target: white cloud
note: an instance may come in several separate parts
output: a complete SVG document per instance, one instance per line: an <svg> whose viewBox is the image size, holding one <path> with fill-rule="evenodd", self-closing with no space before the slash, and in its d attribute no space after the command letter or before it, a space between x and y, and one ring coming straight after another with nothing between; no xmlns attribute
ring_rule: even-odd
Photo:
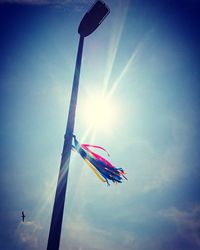
<svg viewBox="0 0 200 250"><path fill-rule="evenodd" d="M66 249L66 245L70 250L77 249L97 250L114 249L116 250L121 249L132 249L133 244L135 240L134 236L129 232L123 229L119 228L115 228L106 226L102 228L100 228L96 225L91 224L89 221L85 220L83 216L79 215L73 215L70 220L66 224L63 229L66 234L63 233L63 238L61 241L61 249Z"/></svg>
<svg viewBox="0 0 200 250"><path fill-rule="evenodd" d="M110 236L110 233L97 228L90 225L84 218L79 215L77 215L70 219L69 223L66 224L66 228L70 242L73 242L73 244L76 244L76 247L81 247L84 249L89 249L92 247L90 246L95 246L94 249L101 249L102 243L102 238L106 238ZM93 235L92 237L90 236ZM104 242L105 244L105 239ZM66 242L68 245L67 241Z"/></svg>
<svg viewBox="0 0 200 250"><path fill-rule="evenodd" d="M180 210L174 207L164 210L161 211L160 214L163 217L173 221L176 224L177 230L178 235L182 237L192 244L199 248L200 248L200 237L199 233L200 227L200 205L197 205L187 210Z"/></svg>
<svg viewBox="0 0 200 250"><path fill-rule="evenodd" d="M18 226L15 232L16 236L19 240L20 244L25 245L29 247L29 249L38 249L38 235L41 230L42 230L42 226L40 224L33 221L24 221L26 222L21 222Z"/></svg>

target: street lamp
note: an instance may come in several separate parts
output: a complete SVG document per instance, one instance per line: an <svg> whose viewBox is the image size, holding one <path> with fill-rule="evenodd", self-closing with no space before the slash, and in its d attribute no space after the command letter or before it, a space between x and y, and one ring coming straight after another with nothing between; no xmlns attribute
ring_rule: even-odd
<svg viewBox="0 0 200 250"><path fill-rule="evenodd" d="M109 13L109 9L103 1L97 1L89 10L85 15L82 20L79 26L78 31L80 35L79 43L76 61L73 83L70 103L67 123L62 154L58 179L53 209L50 228L49 232L49 236L47 246L47 250L58 250L59 248L61 232L62 223L64 207L65 197L67 187L67 183L69 170L69 165L71 152L72 142L72 138L74 127L76 106L78 93L79 80L84 39L84 38L92 33L101 23Z"/></svg>

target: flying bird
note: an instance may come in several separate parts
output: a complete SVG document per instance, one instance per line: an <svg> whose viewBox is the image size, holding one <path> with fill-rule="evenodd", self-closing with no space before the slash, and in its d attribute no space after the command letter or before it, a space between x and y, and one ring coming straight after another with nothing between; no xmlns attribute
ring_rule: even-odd
<svg viewBox="0 0 200 250"><path fill-rule="evenodd" d="M21 215L22 218L23 223L25 218L26 217L23 211L22 212L22 217Z"/></svg>

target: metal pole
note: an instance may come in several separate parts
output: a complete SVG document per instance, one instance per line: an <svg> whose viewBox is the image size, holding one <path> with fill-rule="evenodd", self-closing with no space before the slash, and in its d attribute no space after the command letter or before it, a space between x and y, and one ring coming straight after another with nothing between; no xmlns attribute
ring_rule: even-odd
<svg viewBox="0 0 200 250"><path fill-rule="evenodd" d="M64 139L64 144L63 148L61 161L60 165L60 169L57 186L54 203L48 240L47 250L58 250L59 248L61 232L62 223L64 207L65 197L67 186L70 159L72 143L72 137L74 128L75 116L76 107L78 92L79 80L81 65L82 53L84 41L84 37L80 35L78 50L77 54L75 70L74 75L73 84L70 103L67 123L65 136Z"/></svg>

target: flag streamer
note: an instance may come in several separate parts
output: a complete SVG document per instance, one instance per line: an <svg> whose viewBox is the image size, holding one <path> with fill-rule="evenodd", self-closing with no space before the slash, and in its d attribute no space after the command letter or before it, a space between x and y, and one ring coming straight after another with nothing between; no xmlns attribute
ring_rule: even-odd
<svg viewBox="0 0 200 250"><path fill-rule="evenodd" d="M87 164L93 171L100 180L105 183L105 182L109 185L110 185L109 181L111 181L115 183L122 183L123 178L127 180L124 170L122 168L118 168L112 165L108 160L96 153L91 150L91 148L99 149L102 150L107 153L108 156L110 156L108 152L102 147L94 145L86 144L79 144L78 140L77 140L75 135L73 135L73 140L72 149L79 153L80 155L84 160Z"/></svg>

